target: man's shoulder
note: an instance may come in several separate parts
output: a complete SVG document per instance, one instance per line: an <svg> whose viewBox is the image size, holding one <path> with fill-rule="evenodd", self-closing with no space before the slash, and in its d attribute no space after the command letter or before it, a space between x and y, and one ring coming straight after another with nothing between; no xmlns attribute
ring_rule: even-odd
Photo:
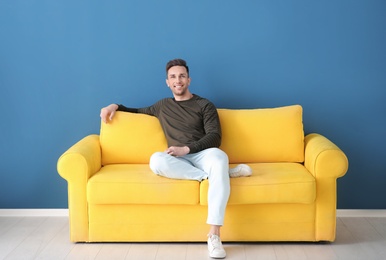
<svg viewBox="0 0 386 260"><path fill-rule="evenodd" d="M163 98L157 101L156 104L161 105L163 105L173 100L173 99L169 97L164 97L166 98Z"/></svg>
<svg viewBox="0 0 386 260"><path fill-rule="evenodd" d="M215 106L209 99L201 97L201 96L194 94L193 93L194 97L195 101L196 99L197 105L198 103L201 107L208 106L208 105L215 108Z"/></svg>

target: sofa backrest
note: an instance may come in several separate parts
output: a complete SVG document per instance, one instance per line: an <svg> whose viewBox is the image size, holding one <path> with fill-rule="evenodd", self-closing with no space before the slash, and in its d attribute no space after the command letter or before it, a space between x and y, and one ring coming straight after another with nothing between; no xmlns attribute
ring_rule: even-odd
<svg viewBox="0 0 386 260"><path fill-rule="evenodd" d="M218 109L222 130L222 143L220 148L228 154L230 163L277 162L304 162L304 136L302 120L302 107L298 105L284 107L263 109ZM101 122L100 140L102 156L102 164L136 163L143 164L148 163L151 155L157 151L164 151L167 147L167 143L158 119L149 115L121 112L117 112L112 121L107 124Z"/></svg>
<svg viewBox="0 0 386 260"><path fill-rule="evenodd" d="M218 109L222 130L222 143L220 148L228 154L229 160L232 163L270 162L304 162L304 135L302 117L302 107L297 105L283 107L259 109L242 109L238 110L230 109Z"/></svg>
<svg viewBox="0 0 386 260"><path fill-rule="evenodd" d="M123 112L116 112L116 113L112 121L107 124L101 123L100 139L102 158L102 165L126 163L133 163L142 164L149 163L150 156L157 151L164 151L167 147L167 143L158 119L149 115Z"/></svg>

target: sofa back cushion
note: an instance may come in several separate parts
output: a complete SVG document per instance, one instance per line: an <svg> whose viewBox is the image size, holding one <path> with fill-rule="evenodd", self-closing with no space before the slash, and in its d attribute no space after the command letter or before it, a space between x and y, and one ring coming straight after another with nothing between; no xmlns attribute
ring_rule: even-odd
<svg viewBox="0 0 386 260"><path fill-rule="evenodd" d="M229 109L218 109L222 130L222 143L220 148L225 151L228 155L230 163L275 162L304 162L304 135L302 119L302 107L298 105L284 107L261 109L243 109L239 110Z"/></svg>
<svg viewBox="0 0 386 260"><path fill-rule="evenodd" d="M167 143L158 119L149 115L123 112L116 112L114 119L106 124L101 122L100 139L102 158L102 165L126 163L131 163L144 164L149 163L150 156L157 151L164 151L167 147Z"/></svg>

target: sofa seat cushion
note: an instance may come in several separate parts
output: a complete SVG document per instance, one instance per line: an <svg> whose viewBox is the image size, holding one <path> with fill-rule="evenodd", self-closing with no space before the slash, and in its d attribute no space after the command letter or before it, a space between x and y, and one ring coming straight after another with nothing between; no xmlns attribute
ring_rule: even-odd
<svg viewBox="0 0 386 260"><path fill-rule="evenodd" d="M228 205L248 204L269 203L301 203L306 204L314 202L316 197L316 183L315 179L302 164L296 163L257 163L253 164L249 164L253 170L252 176L239 178L231 178L231 192ZM202 182L200 189L200 203L207 206L207 199L209 183L206 180ZM231 164L231 167L236 166Z"/></svg>
<svg viewBox="0 0 386 260"><path fill-rule="evenodd" d="M149 164L116 164L102 167L100 171L90 178L87 185L87 199L89 203L94 204L182 204L195 205L199 203L199 182L187 180L177 180L161 177L153 173L149 168Z"/></svg>

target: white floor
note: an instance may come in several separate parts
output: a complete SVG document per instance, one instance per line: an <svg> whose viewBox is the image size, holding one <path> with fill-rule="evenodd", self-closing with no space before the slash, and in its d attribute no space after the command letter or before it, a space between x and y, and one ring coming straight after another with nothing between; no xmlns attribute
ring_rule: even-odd
<svg viewBox="0 0 386 260"><path fill-rule="evenodd" d="M2 216L0 220L0 259L18 259L22 260L33 259L109 259L133 259L137 260L146 259L190 259L195 260L208 259L206 243L93 243L89 244L83 243L69 243L68 218L61 216L40 217ZM337 223L337 235L335 243L223 243L227 253L227 259L235 259L239 260L246 259L310 259L314 260L321 259L358 259L371 260L386 259L386 217L345 217L339 216Z"/></svg>

